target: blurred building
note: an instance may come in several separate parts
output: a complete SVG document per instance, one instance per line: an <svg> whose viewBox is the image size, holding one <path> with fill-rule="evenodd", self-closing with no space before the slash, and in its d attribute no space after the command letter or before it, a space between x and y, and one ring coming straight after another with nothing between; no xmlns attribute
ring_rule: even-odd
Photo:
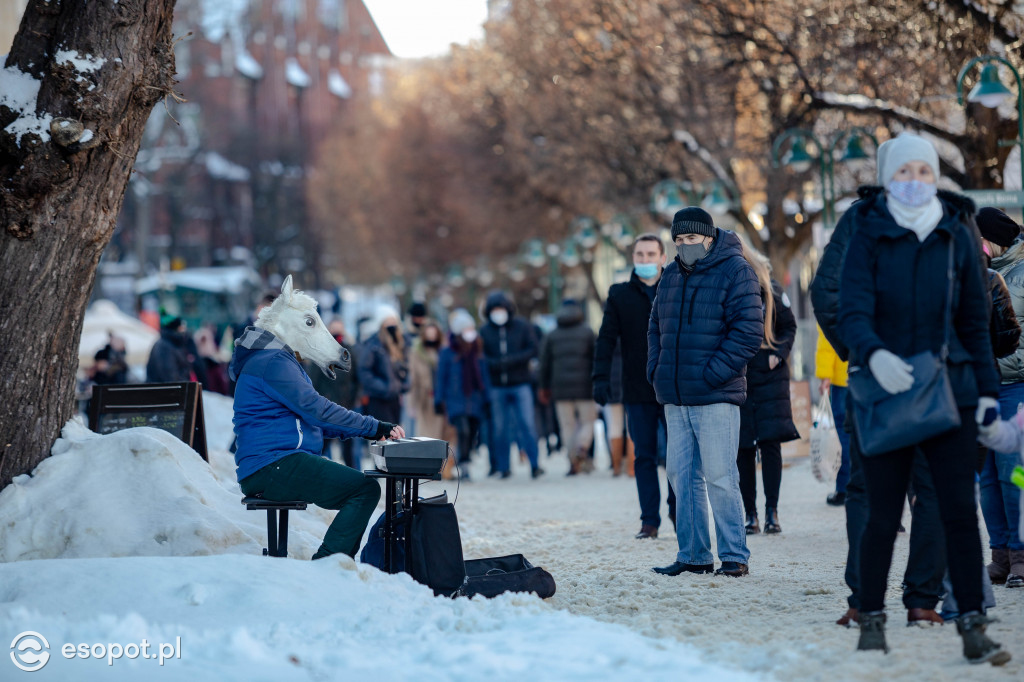
<svg viewBox="0 0 1024 682"><path fill-rule="evenodd" d="M177 89L184 101L171 98L153 108L116 231L103 262L119 264L119 272L136 267L136 277L155 270L224 265L248 265L266 276L276 273L302 271L310 275L309 286L318 269L316 237L308 227L305 183L321 143L355 106L381 91L392 55L361 0L178 0L174 25Z"/></svg>

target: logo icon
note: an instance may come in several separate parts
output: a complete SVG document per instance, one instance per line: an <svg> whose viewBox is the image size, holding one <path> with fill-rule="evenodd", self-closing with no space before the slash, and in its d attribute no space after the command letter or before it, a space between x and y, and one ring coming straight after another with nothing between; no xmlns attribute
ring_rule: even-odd
<svg viewBox="0 0 1024 682"><path fill-rule="evenodd" d="M31 672L39 670L45 666L50 657L48 641L40 634L33 631L25 631L17 635L11 643L11 659L18 668L24 671Z"/></svg>

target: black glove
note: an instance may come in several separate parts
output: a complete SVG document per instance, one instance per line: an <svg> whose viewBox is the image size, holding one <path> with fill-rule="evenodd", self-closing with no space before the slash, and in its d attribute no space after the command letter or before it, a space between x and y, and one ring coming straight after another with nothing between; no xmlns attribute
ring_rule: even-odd
<svg viewBox="0 0 1024 682"><path fill-rule="evenodd" d="M443 402L435 402L434 405L434 415L445 415L445 406Z"/></svg>
<svg viewBox="0 0 1024 682"><path fill-rule="evenodd" d="M379 421L377 430L372 440L380 440L389 437L391 432L397 425L383 421Z"/></svg>
<svg viewBox="0 0 1024 682"><path fill-rule="evenodd" d="M603 406L611 402L611 388L609 383L603 382L593 383L593 400L599 405Z"/></svg>

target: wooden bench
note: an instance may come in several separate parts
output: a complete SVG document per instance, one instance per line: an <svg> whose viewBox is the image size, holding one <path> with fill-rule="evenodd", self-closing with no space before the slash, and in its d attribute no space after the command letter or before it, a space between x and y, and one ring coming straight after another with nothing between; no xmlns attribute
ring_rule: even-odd
<svg viewBox="0 0 1024 682"><path fill-rule="evenodd" d="M274 501L266 500L260 497L246 497L241 500L248 510L265 510L267 514L267 531L269 547L263 549L263 556L280 557L287 557L288 516L289 510L304 510L308 507L305 501Z"/></svg>

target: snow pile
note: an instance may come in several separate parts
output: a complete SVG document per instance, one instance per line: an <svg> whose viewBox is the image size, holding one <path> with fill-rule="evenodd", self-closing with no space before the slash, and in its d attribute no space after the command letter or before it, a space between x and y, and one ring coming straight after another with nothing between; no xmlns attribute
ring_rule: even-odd
<svg viewBox="0 0 1024 682"><path fill-rule="evenodd" d="M96 57L86 54L84 57L79 51L63 50L58 50L55 55L54 59L57 64L70 62L79 73L90 73L99 70L106 62L106 58Z"/></svg>
<svg viewBox="0 0 1024 682"><path fill-rule="evenodd" d="M621 626L605 624L552 609L535 597L508 594L492 601L438 598L406 575L390 576L346 558L305 562L236 555L215 557L104 559L26 562L5 566L1 592L0 637L5 643L27 629L47 637L52 657L33 680L94 680L187 679L193 682L252 679L275 680L442 680L476 682L480 680L750 680L758 678L701 661L689 645L646 638ZM64 657L60 652L65 643L150 643L154 657L161 643L175 644L180 636L180 657L164 661L120 658L112 661Z"/></svg>
<svg viewBox="0 0 1024 682"><path fill-rule="evenodd" d="M23 72L13 65L0 70L0 106L6 106L17 114L17 118L3 129L14 136L18 145L23 135L30 133L37 134L42 142L48 142L50 138L49 127L53 117L48 114L37 115L36 111L38 94L41 82L29 74Z"/></svg>
<svg viewBox="0 0 1024 682"><path fill-rule="evenodd" d="M233 461L227 452L214 450L210 457L225 459L214 469L177 438L161 430L146 428L131 429L106 435L95 434L76 421L68 422L48 457L30 475L22 475L0 492L0 562L57 558L147 556L181 556L236 552L260 555L265 537L265 514L247 511L240 503L242 495L234 481ZM298 557L309 558L319 545L327 524L322 512L293 514L288 551ZM223 411L210 415L223 419Z"/></svg>

